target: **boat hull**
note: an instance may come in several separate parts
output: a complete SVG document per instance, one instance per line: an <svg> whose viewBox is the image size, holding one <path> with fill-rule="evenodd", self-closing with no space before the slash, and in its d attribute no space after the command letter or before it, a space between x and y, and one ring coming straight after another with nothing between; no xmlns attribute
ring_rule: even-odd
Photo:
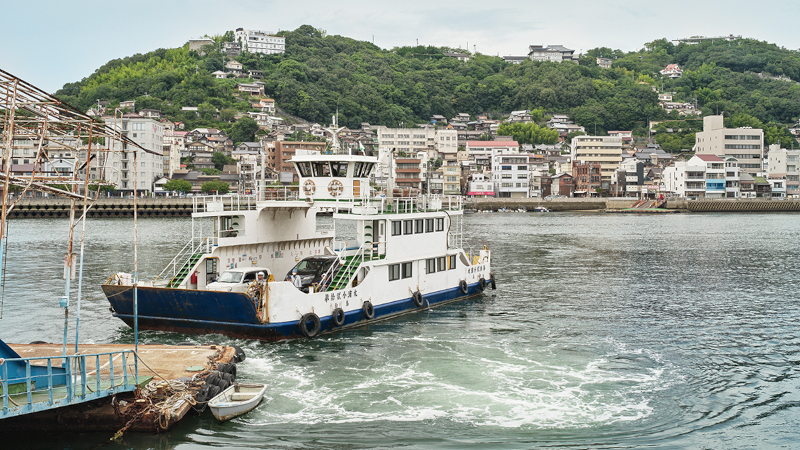
<svg viewBox="0 0 800 450"><path fill-rule="evenodd" d="M143 330L152 330L192 334L222 334L230 337L270 341L303 338L298 321L274 323L262 323L257 319L255 307L246 295L238 293L148 287L140 287L137 291L138 329ZM426 294L421 308L416 306L412 297L405 298L374 305L374 317L368 320L360 309L346 312L344 323L340 326L335 326L330 315L320 317L321 327L320 334L332 333L428 308L477 296L482 293L478 283L467 284L467 294L463 293L458 286ZM131 286L103 285L103 289L112 307L114 316L121 319L130 327L134 327L133 290Z"/></svg>

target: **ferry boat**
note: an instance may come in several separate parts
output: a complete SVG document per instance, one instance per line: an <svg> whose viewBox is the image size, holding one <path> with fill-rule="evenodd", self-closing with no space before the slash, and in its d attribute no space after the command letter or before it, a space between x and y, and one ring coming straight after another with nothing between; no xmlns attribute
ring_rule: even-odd
<svg viewBox="0 0 800 450"><path fill-rule="evenodd" d="M193 197L192 238L153 282L135 282L131 273L114 273L102 287L114 315L133 328L135 320L141 329L199 334L220 333L227 336L272 341L296 338L308 338L475 296L496 285L491 267L491 252L486 246L472 253L463 247L463 204L460 196L424 195L409 189L393 189L391 179L385 195L378 195L370 186L370 176L379 161L374 156L308 153L294 155L291 161L300 177L296 189L260 187L257 196L243 197L234 195ZM291 273L297 267L300 280L292 282ZM265 276L263 282L257 279L259 272Z"/></svg>

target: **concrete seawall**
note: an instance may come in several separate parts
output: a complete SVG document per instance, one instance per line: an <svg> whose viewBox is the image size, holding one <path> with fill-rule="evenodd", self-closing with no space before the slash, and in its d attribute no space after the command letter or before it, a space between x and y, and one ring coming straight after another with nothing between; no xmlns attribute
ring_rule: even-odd
<svg viewBox="0 0 800 450"><path fill-rule="evenodd" d="M70 211L70 201L62 198L42 198L38 199L23 199L18 202L10 214L12 218L26 218L69 217ZM137 201L138 216L147 217L187 217L191 215L192 209L192 198L144 198ZM88 217L133 217L133 199L125 198L101 198L87 213ZM83 201L76 201L76 216L80 216L82 209Z"/></svg>

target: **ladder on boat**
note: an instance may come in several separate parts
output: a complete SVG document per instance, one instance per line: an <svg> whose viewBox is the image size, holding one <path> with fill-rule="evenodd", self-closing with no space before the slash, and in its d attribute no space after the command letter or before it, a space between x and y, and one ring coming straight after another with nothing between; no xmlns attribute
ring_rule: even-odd
<svg viewBox="0 0 800 450"><path fill-rule="evenodd" d="M200 259L203 255L200 253L192 254L188 260L175 275L170 281L167 286L171 288L175 288L179 287L190 273L195 265Z"/></svg>

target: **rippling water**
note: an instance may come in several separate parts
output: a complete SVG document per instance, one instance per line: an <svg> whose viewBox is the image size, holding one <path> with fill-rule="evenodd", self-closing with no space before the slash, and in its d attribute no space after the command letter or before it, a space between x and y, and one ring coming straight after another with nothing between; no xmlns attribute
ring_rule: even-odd
<svg viewBox="0 0 800 450"><path fill-rule="evenodd" d="M340 448L533 448L550 447L767 448L796 446L800 422L798 277L794 269L800 266L800 229L797 214L744 215L700 214L645 216L594 213L522 214L467 215L465 227L468 242L475 248L486 243L493 249L499 289L483 297L314 340L270 344L215 336L190 336L191 341L233 343L244 347L248 357L239 367L239 379L270 384L269 400L248 415L220 425L209 415L189 418L167 435L128 434L118 443L107 443L108 434L61 435L36 441L43 448ZM63 311L57 305L65 287L60 277L67 225L61 220L24 220L11 223L8 275L0 336L7 341L63 340ZM111 316L99 286L112 272L131 269L131 220L96 219L89 223L81 332L81 342L132 342L132 332ZM188 219L141 219L139 226L141 279L154 278L189 236ZM140 338L145 342L175 343L187 340L186 336L148 331ZM71 318L70 340L74 340L74 322Z"/></svg>

